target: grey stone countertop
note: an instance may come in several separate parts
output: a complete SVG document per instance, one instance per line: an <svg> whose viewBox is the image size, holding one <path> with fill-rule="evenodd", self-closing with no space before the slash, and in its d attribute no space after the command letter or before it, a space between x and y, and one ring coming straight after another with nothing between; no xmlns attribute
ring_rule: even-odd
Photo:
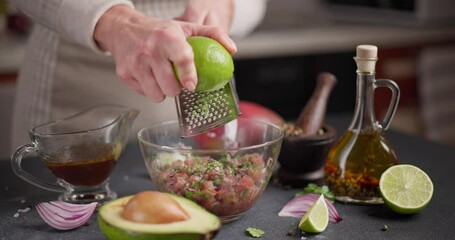
<svg viewBox="0 0 455 240"><path fill-rule="evenodd" d="M285 190L269 184L265 191L253 208L240 219L227 225L223 225L215 239L223 240L240 239L253 239L245 234L246 227L256 227L264 230L265 234L261 239L453 239L455 232L453 225L455 221L455 193L453 186L455 182L455 148L432 142L416 136L409 135L394 131L387 131L386 137L392 145L401 163L407 163L415 165L424 170L432 179L435 189L432 201L423 211L413 215L401 215L394 213L384 205L353 205L336 202L335 205L343 220L337 224L330 223L327 229L323 232L315 235L303 234L297 230L299 219L290 217L282 217L276 216L282 207L290 200L298 189ZM88 225L69 231L55 231L40 219L34 206L39 202L57 199L57 194L36 188L15 176L8 161L0 161L0 240L19 239L105 239L97 225L97 215L92 216ZM111 188L121 196L129 195L145 190L155 188L145 168L137 143L131 143L126 149L114 171L110 182ZM351 116L330 116L328 122L336 128L340 134L347 128ZM31 170L45 177L50 174L39 161L28 161L24 160L24 164L28 164ZM17 214L19 209L23 209L27 206L31 206L31 211ZM295 236L286 236L289 230L296 232ZM382 231L384 224L388 227L388 231Z"/></svg>

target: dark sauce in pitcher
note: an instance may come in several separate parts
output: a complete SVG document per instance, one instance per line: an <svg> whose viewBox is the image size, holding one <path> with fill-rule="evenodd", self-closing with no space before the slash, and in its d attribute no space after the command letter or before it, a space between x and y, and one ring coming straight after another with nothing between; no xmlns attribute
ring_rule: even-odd
<svg viewBox="0 0 455 240"><path fill-rule="evenodd" d="M116 163L118 157L115 150L114 146L110 145L87 145L83 146L77 146L66 149L64 151L52 154L46 158L45 163L48 168L59 178L64 180L69 183L76 186L95 186L104 182L109 176Z"/></svg>

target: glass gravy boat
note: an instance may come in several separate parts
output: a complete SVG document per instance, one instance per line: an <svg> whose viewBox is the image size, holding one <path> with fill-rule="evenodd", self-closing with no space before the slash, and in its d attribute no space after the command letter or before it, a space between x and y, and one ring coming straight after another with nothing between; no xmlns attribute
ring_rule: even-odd
<svg viewBox="0 0 455 240"><path fill-rule="evenodd" d="M63 193L59 196L59 200L75 203L84 203L96 201L102 202L117 198L115 191L110 190L108 185L109 177L127 142L129 133L132 125L139 112L137 110L115 105L103 105L86 110L67 118L43 124L32 128L29 132L31 143L22 145L16 150L11 159L12 168L16 175L29 183L46 190ZM20 167L23 155L37 153L44 164L57 178L57 183L50 183L34 176Z"/></svg>

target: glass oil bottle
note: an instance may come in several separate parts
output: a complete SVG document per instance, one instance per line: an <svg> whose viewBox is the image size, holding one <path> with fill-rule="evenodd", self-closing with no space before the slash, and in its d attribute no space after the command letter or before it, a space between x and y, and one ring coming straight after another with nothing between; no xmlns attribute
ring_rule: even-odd
<svg viewBox="0 0 455 240"><path fill-rule="evenodd" d="M327 156L324 169L325 173L325 180L335 195L337 200L348 203L354 203L377 204L383 203L379 190L379 180L382 173L388 168L393 165L398 164L398 160L394 151L390 144L385 138L384 133L388 128L397 108L400 94L400 90L398 86L394 81L387 79L375 79L375 66L377 59L377 47L372 45L359 45L357 48L357 55L354 59L357 65L357 87L355 111L352 121L348 129L334 145L330 150ZM392 94L388 110L382 122L377 120L374 111L374 93L375 89L380 87L386 87L390 89Z"/></svg>

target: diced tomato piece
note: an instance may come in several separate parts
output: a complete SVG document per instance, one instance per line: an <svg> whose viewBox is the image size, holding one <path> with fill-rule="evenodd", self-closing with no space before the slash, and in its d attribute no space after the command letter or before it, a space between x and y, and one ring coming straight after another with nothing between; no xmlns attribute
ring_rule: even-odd
<svg viewBox="0 0 455 240"><path fill-rule="evenodd" d="M196 182L201 180L201 177L196 175L191 175L188 179L188 180L190 184L190 186L192 182Z"/></svg>
<svg viewBox="0 0 455 240"><path fill-rule="evenodd" d="M184 165L187 166L194 166L194 162L192 160L188 159L184 160Z"/></svg>
<svg viewBox="0 0 455 240"><path fill-rule="evenodd" d="M237 180L236 177L232 176L227 176L223 178L221 185L222 188L227 188L225 187L229 188L232 187L236 184Z"/></svg>
<svg viewBox="0 0 455 240"><path fill-rule="evenodd" d="M174 187L177 192L184 192L184 189L187 185L186 175L185 174L177 173L179 174L175 174L175 182Z"/></svg>
<svg viewBox="0 0 455 240"><path fill-rule="evenodd" d="M250 176L246 175L244 176L239 180L239 184L240 186L244 186L246 188L252 188L254 185L254 181Z"/></svg>
<svg viewBox="0 0 455 240"><path fill-rule="evenodd" d="M259 154L252 154L250 158L250 160L253 166L263 168L264 166L264 162L262 158Z"/></svg>
<svg viewBox="0 0 455 240"><path fill-rule="evenodd" d="M201 188L206 194L210 195L210 197L212 197L216 195L217 193L217 191L216 191L214 186L212 182L208 181L204 182Z"/></svg>
<svg viewBox="0 0 455 240"><path fill-rule="evenodd" d="M262 180L262 169L257 167L256 168L248 169L247 172L248 176L249 176L253 179L254 183L260 183Z"/></svg>
<svg viewBox="0 0 455 240"><path fill-rule="evenodd" d="M214 169L212 170L210 170L207 174L207 179L209 180L213 180L220 177L220 176L219 172Z"/></svg>
<svg viewBox="0 0 455 240"><path fill-rule="evenodd" d="M179 160L172 162L171 166L173 167L171 168L176 168L184 166L183 165L183 161Z"/></svg>

